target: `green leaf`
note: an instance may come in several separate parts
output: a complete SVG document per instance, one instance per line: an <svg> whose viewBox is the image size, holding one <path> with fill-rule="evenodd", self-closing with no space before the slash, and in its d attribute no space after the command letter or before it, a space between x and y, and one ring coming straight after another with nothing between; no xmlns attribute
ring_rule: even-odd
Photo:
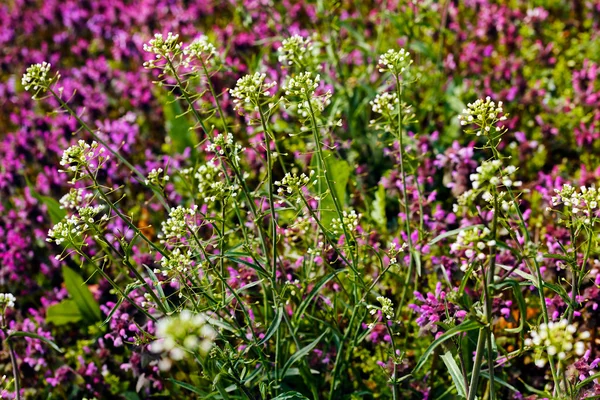
<svg viewBox="0 0 600 400"><path fill-rule="evenodd" d="M346 192L346 188L350 175L351 168L348 163L344 160L337 159L333 153L329 151L323 151L323 157L326 168L334 190L341 207L345 206ZM332 220L338 217L333 199L332 194L328 192L328 186L323 171L319 171L322 173L317 178L317 184L314 189L318 191L319 183L321 186L321 192L317 193L321 198L321 222L325 228L330 228ZM318 171L319 161L318 155L314 154L311 164L311 169Z"/></svg>
<svg viewBox="0 0 600 400"><path fill-rule="evenodd" d="M451 352L449 351L444 354L441 358L446 366L451 377L457 390L458 395L466 398L466 388L464 376L462 372L458 366Z"/></svg>
<svg viewBox="0 0 600 400"><path fill-rule="evenodd" d="M415 374L422 368L429 357L433 352L435 348L447 340L461 333L477 329L478 329L482 326L477 321L468 320L453 328L452 328L431 343L419 360L412 373Z"/></svg>
<svg viewBox="0 0 600 400"><path fill-rule="evenodd" d="M121 297L117 300L117 302L113 307L109 313L106 318L101 325L103 326L109 323L112 318L112 317L117 310L121 305L123 303L124 299L125 298Z"/></svg>
<svg viewBox="0 0 600 400"><path fill-rule="evenodd" d="M167 312L171 312L172 311L169 303L162 288L162 286L159 281L152 269L147 266L148 265L143 264L152 282L158 293L158 295Z"/></svg>
<svg viewBox="0 0 600 400"><path fill-rule="evenodd" d="M208 394L204 392L199 389L188 383L176 380L172 378L167 378L168 381L173 382L173 383L194 393L200 395L205 395Z"/></svg>
<svg viewBox="0 0 600 400"><path fill-rule="evenodd" d="M445 232L437 236L428 243L428 245L432 245L446 238L456 235L462 231L466 230L480 228L484 226L480 224L476 224L478 225L472 225L460 228Z"/></svg>
<svg viewBox="0 0 600 400"><path fill-rule="evenodd" d="M586 386L587 385L591 383L595 380L600 378L600 373L596 373L579 382L576 386L576 390L580 390Z"/></svg>
<svg viewBox="0 0 600 400"><path fill-rule="evenodd" d="M375 198L372 204L371 216L380 229L386 230L387 226L386 207L386 198L385 187L381 184L380 184L376 193L375 194Z"/></svg>
<svg viewBox="0 0 600 400"><path fill-rule="evenodd" d="M309 400L307 397L298 392L294 391L287 391L289 392L282 393L277 396L272 400Z"/></svg>
<svg viewBox="0 0 600 400"><path fill-rule="evenodd" d="M182 154L187 147L192 148L197 142L197 137L188 119L187 115L184 115L183 111L179 102L170 92L163 101L163 113L165 121L165 127L173 152Z"/></svg>
<svg viewBox="0 0 600 400"><path fill-rule="evenodd" d="M57 352L62 353L62 352L58 346L52 341L46 338L31 332L16 331L11 333L7 336L6 340L10 340L11 338L18 337L28 337L40 340L48 345Z"/></svg>
<svg viewBox="0 0 600 400"><path fill-rule="evenodd" d="M279 376L285 376L288 369L296 362L308 354L313 350L323 337L330 333L328 328L321 335L312 342L306 346L301 349L297 350L287 361L284 365L282 370Z"/></svg>
<svg viewBox="0 0 600 400"><path fill-rule="evenodd" d="M529 273L523 271L518 268L513 268L513 267L500 264L496 265L504 269L513 273L527 280L533 285L537 287L537 283L535 277Z"/></svg>
<svg viewBox="0 0 600 400"><path fill-rule="evenodd" d="M277 311L274 321L269 327L269 328L265 334L264 338L258 343L258 345L262 345L268 341L278 329L280 324L281 323L284 311L283 306L280 306Z"/></svg>
<svg viewBox="0 0 600 400"><path fill-rule="evenodd" d="M79 322L82 318L79 308L74 300L68 299L57 304L50 306L47 311L46 316L46 323L52 323L57 326L64 325L71 323Z"/></svg>
<svg viewBox="0 0 600 400"><path fill-rule="evenodd" d="M513 290L513 293L517 303L519 309L520 315L519 327L515 328L505 328L504 331L511 333L519 333L523 331L525 324L525 320L527 313L525 301L522 293L520 283L514 280L505 280L502 284L498 285L498 289L507 286L511 286Z"/></svg>
<svg viewBox="0 0 600 400"><path fill-rule="evenodd" d="M516 393L520 393L521 391L516 388L512 385L503 380L497 376L495 376L494 379L495 382L511 390ZM480 375L485 378L488 379L490 378L488 373L481 370Z"/></svg>
<svg viewBox="0 0 600 400"><path fill-rule="evenodd" d="M238 295L244 291L251 288L262 284L263 283L263 279L259 279L261 280L254 281L247 284L238 289L235 290L235 293ZM230 294L225 300L226 304L230 303L236 297L232 294Z"/></svg>
<svg viewBox="0 0 600 400"><path fill-rule="evenodd" d="M67 214L66 210L62 209L60 203L55 199L51 197L42 195L35 190L35 186L26 178L26 183L30 190L31 195L36 199L45 205L46 205L51 222L55 225L60 222L65 218Z"/></svg>
<svg viewBox="0 0 600 400"><path fill-rule="evenodd" d="M310 304L314 299L322 288L332 279L338 274L347 271L347 269L340 269L330 273L322 278L311 291L308 296L304 299L294 314L294 318L296 321L300 319Z"/></svg>
<svg viewBox="0 0 600 400"><path fill-rule="evenodd" d="M66 287L72 299L73 299L80 311L84 321L89 323L93 323L101 320L101 312L99 307L88 287L87 287L79 274L68 267L64 266L62 269Z"/></svg>

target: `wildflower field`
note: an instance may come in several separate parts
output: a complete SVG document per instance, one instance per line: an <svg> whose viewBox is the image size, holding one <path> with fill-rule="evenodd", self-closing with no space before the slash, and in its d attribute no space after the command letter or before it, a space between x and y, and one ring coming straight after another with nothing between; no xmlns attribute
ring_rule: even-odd
<svg viewBox="0 0 600 400"><path fill-rule="evenodd" d="M441 0L3 0L0 9L0 399L275 399L279 400L336 399L600 399L600 0Z"/></svg>

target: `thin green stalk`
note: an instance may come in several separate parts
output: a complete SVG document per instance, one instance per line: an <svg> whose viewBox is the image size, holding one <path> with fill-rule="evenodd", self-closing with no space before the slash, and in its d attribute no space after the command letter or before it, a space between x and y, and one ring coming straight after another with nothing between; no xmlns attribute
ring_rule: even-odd
<svg viewBox="0 0 600 400"><path fill-rule="evenodd" d="M550 320L545 300L544 291L544 287L541 270L541 269L535 256L532 260L537 280L538 295L540 302L544 323L548 324ZM507 192L516 209L519 224L525 238L525 241L530 243L532 242L530 234L517 200L516 197L510 187L506 187ZM560 381L556 372L556 367L554 363L554 357L549 355L549 361L555 389L560 392ZM498 160L502 159L496 147L491 145L491 147L494 157Z"/></svg>
<svg viewBox="0 0 600 400"><path fill-rule="evenodd" d="M277 224L275 210L275 205L273 191L274 190L273 185L272 168L270 144L270 133L267 127L267 123L262 110L259 104L259 111L261 123L263 129L267 162L267 173L268 187L269 205L271 214L272 252L272 272L273 276L272 278L274 282L276 281L277 261Z"/></svg>
<svg viewBox="0 0 600 400"><path fill-rule="evenodd" d="M21 388L20 383L20 377L17 362L16 354L11 341L7 339L7 344L8 344L11 363L13 372L15 387L15 395L17 400L21 400L21 396L20 391Z"/></svg>
<svg viewBox="0 0 600 400"><path fill-rule="evenodd" d="M479 332L473 368L471 376L471 381L468 390L468 400L475 400L477 395L477 391L481 369L482 362L483 358L483 354L485 347L486 343L486 337L484 329L480 329Z"/></svg>
<svg viewBox="0 0 600 400"><path fill-rule="evenodd" d="M405 280L400 302L397 312L400 313L402 310L406 296L408 286L413 273L413 260L414 252L410 227L410 208L408 199L406 179L406 172L404 166L404 154L403 131L403 120L402 101L403 97L402 84L399 75L395 75L396 83L396 93L398 100L398 122L397 139L399 143L400 170L402 179L402 187L405 216L405 229L407 237L409 252L409 263L407 275Z"/></svg>

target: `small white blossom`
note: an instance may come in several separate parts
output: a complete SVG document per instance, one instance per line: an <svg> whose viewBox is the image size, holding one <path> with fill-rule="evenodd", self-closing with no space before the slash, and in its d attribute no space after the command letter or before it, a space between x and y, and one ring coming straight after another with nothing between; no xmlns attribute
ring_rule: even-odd
<svg viewBox="0 0 600 400"><path fill-rule="evenodd" d="M16 299L13 294L9 293L0 293L0 308L1 310L5 310L8 308L14 308Z"/></svg>
<svg viewBox="0 0 600 400"><path fill-rule="evenodd" d="M561 361L565 361L574 355L581 356L585 353L585 342L590 336L589 332L583 332L576 336L577 328L575 324L571 324L565 319L557 322L542 323L537 330L532 330L529 338L525 340L525 345L532 348L535 354L535 365L542 368L546 363L548 358L544 353L550 356L555 357Z"/></svg>
<svg viewBox="0 0 600 400"><path fill-rule="evenodd" d="M475 125L477 129L469 129L465 131L468 133L473 133L477 136L485 135L488 136L491 134L491 127L495 126L499 121L503 121L507 119L507 114L499 117L499 114L503 113L503 104L501 101L496 104L488 95L485 100L479 99L474 102L467 105L467 109L464 109L458 118L463 126L470 125ZM500 133L503 127L501 126L497 126L495 131Z"/></svg>
<svg viewBox="0 0 600 400"><path fill-rule="evenodd" d="M204 357L211 349L217 336L217 332L208 322L208 318L203 314L194 314L188 310L183 310L180 314L163 318L157 322L156 329L156 340L150 344L150 349L153 353L162 354L163 358L159 363L159 367L164 370L170 369L173 361L179 361L191 354L197 354Z"/></svg>
<svg viewBox="0 0 600 400"><path fill-rule="evenodd" d="M396 50L390 49L385 53L380 56L379 61L379 72L385 72L389 71L395 75L401 75L407 72L412 62L411 56L409 52L404 49Z"/></svg>
<svg viewBox="0 0 600 400"><path fill-rule="evenodd" d="M153 39L151 39L148 43L143 45L143 50L154 55L153 59L144 62L143 66L150 69L157 67L156 62L162 59L171 58L180 53L181 51L182 43L178 41L180 35L169 32L166 38L160 33L155 34Z"/></svg>
<svg viewBox="0 0 600 400"><path fill-rule="evenodd" d="M50 86L61 77L58 73L53 77L49 77L51 64L43 61L42 63L32 64L26 71L22 77L21 83L26 91L33 91L33 98L37 98L38 95L46 92Z"/></svg>
<svg viewBox="0 0 600 400"><path fill-rule="evenodd" d="M240 111L243 109L250 110L257 110L266 101L272 98L275 94L270 91L277 84L274 82L265 82L266 74L257 73L253 75L247 75L239 79L234 89L230 89L231 96L233 97L234 109Z"/></svg>
<svg viewBox="0 0 600 400"><path fill-rule="evenodd" d="M183 53L186 57L184 64L188 67L192 64L194 60L199 60L205 63L209 62L214 57L218 54L217 53L215 46L209 42L208 37L203 35L193 40L183 51Z"/></svg>
<svg viewBox="0 0 600 400"><path fill-rule="evenodd" d="M291 66L295 64L301 67L306 67L315 63L315 58L313 54L313 47L309 39L298 35L294 35L291 37L283 40L281 47L278 48L278 59L280 63Z"/></svg>

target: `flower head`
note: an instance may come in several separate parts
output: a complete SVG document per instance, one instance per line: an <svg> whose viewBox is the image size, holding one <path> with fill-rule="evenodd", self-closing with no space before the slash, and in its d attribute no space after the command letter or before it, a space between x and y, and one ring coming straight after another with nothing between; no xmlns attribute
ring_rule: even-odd
<svg viewBox="0 0 600 400"><path fill-rule="evenodd" d="M385 72L389 71L393 74L397 76L405 74L408 70L413 61L412 61L410 53L404 49L396 50L390 49L385 53L380 56L379 63L379 72Z"/></svg>
<svg viewBox="0 0 600 400"><path fill-rule="evenodd" d="M274 82L265 82L266 74L257 73L251 75L247 75L239 79L238 80L235 88L230 90L231 96L233 97L234 109L240 111L243 109L250 110L258 110L261 105L266 101L269 101L273 96L270 90L277 84Z"/></svg>
<svg viewBox="0 0 600 400"><path fill-rule="evenodd" d="M503 127L501 126L495 126L497 122L503 121L507 119L507 115L499 115L503 113L503 104L500 100L497 104L488 96L485 100L479 99L473 103L469 103L458 118L462 126L473 125L477 128L465 130L468 133L473 133L479 136L483 135L488 136L502 131Z"/></svg>
<svg viewBox="0 0 600 400"><path fill-rule="evenodd" d="M182 43L178 41L180 35L169 32L166 38L160 33L155 34L153 39L151 39L148 43L143 45L144 51L155 55L155 58L144 62L143 67L151 69L157 67L156 62L162 59L171 58L181 52Z"/></svg>
<svg viewBox="0 0 600 400"><path fill-rule="evenodd" d="M0 293L0 310L4 310L8 308L14 308L16 299L13 294L9 293Z"/></svg>
<svg viewBox="0 0 600 400"><path fill-rule="evenodd" d="M280 63L291 66L295 64L302 67L309 66L315 62L313 54L313 47L309 39L298 35L294 35L291 37L283 40L281 46L278 50L278 59Z"/></svg>
<svg viewBox="0 0 600 400"><path fill-rule="evenodd" d="M35 98L40 94L45 93L53 83L57 81L60 77L58 73L53 77L49 77L51 64L45 62L34 64L28 67L22 78L22 84L25 90L34 92L33 98Z"/></svg>
<svg viewBox="0 0 600 400"><path fill-rule="evenodd" d="M585 352L585 340L589 339L590 333L585 331L576 336L577 328L575 324L570 324L564 319L558 322L542 323L537 330L532 330L529 338L525 340L525 345L533 348L535 353L535 363L539 368L545 365L548 358L544 353L550 356L556 356L559 361L564 361L571 357L575 354L581 357Z"/></svg>
<svg viewBox="0 0 600 400"><path fill-rule="evenodd" d="M203 314L194 314L188 310L184 310L177 315L166 317L158 321L156 328L156 340L150 344L150 350L155 353L159 353L163 355L162 359L159 363L159 367L163 370L169 370L173 361L179 361L185 358L189 354L197 354L204 357L212 347L217 334L215 330L208 322L208 318Z"/></svg>
<svg viewBox="0 0 600 400"><path fill-rule="evenodd" d="M217 55L217 52L215 46L209 42L208 37L203 35L194 40L183 50L183 54L186 56L185 63L188 67L194 60L199 60L205 63L207 62Z"/></svg>

